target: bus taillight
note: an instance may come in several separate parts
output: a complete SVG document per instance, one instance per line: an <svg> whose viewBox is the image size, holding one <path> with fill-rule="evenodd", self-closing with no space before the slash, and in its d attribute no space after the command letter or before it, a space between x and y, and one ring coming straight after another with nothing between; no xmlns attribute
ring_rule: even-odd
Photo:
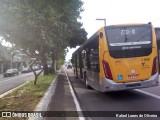
<svg viewBox="0 0 160 120"><path fill-rule="evenodd" d="M152 72L152 74L150 75L154 75L157 71L157 57L155 57L153 61Z"/></svg>
<svg viewBox="0 0 160 120"><path fill-rule="evenodd" d="M112 74L108 63L107 61L103 60L102 63L103 63L103 67L106 79L107 78L113 80Z"/></svg>

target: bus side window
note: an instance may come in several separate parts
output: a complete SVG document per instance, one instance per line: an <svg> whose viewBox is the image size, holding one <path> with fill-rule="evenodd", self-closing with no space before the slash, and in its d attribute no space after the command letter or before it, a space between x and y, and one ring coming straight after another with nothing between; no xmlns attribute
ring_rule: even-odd
<svg viewBox="0 0 160 120"><path fill-rule="evenodd" d="M85 63L86 61L85 65L89 71L91 69L90 60L90 56L89 58L90 53L90 49L87 49L86 54Z"/></svg>
<svg viewBox="0 0 160 120"><path fill-rule="evenodd" d="M91 64L91 70L94 72L99 72L99 53L98 49L92 49L91 52L90 56Z"/></svg>
<svg viewBox="0 0 160 120"><path fill-rule="evenodd" d="M86 52L84 49L81 53L82 63L82 68L86 67L85 66L85 64Z"/></svg>

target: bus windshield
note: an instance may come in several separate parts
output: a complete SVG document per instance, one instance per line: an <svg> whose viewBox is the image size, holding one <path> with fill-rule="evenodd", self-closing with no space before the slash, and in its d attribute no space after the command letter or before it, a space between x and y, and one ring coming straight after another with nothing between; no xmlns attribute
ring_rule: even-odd
<svg viewBox="0 0 160 120"><path fill-rule="evenodd" d="M116 46L131 45L148 44L152 43L151 42L151 27L145 26L129 26L121 27L117 26L119 27L114 27L110 29L108 29L106 30L107 34L108 41L110 46Z"/></svg>
<svg viewBox="0 0 160 120"><path fill-rule="evenodd" d="M110 53L111 56L117 58L123 58L134 57L145 56L150 54L152 50L152 42L151 25L149 24L145 25L141 25L131 26L112 26L106 27L106 35L108 43L108 45ZM141 50L141 52L138 51Z"/></svg>

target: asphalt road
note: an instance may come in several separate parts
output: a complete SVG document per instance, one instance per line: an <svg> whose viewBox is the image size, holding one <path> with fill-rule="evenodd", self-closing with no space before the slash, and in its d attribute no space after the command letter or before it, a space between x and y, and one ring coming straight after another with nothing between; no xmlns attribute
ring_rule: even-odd
<svg viewBox="0 0 160 120"><path fill-rule="evenodd" d="M127 120L145 120L160 120L160 118L149 117L137 118L128 117L126 118L106 117L100 116L102 117L94 117L97 116L98 114L102 114L102 113L98 111L108 111L112 113L115 111L125 111L131 111L132 114L134 114L134 111L160 111L160 86L136 90L128 90L124 91L107 93L103 93L96 91L92 89L87 89L84 84L80 79L76 79L73 73L72 69L67 69L67 72L70 80L78 99L83 111L89 111L88 113L89 114L90 111L96 111L93 116L88 115L88 116L87 119L92 120ZM92 112L90 113L93 114Z"/></svg>
<svg viewBox="0 0 160 120"><path fill-rule="evenodd" d="M5 77L4 79L2 73L0 76L0 95L18 86L28 81L29 80L30 80L34 79L34 75L31 71L31 73L22 74L16 75L12 77Z"/></svg>

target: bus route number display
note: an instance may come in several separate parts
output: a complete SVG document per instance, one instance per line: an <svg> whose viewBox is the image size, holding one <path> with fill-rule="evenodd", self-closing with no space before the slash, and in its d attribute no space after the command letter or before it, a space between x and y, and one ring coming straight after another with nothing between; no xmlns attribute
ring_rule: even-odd
<svg viewBox="0 0 160 120"><path fill-rule="evenodd" d="M125 30L121 30L121 35L129 35L130 34L135 35L135 29L123 29Z"/></svg>

